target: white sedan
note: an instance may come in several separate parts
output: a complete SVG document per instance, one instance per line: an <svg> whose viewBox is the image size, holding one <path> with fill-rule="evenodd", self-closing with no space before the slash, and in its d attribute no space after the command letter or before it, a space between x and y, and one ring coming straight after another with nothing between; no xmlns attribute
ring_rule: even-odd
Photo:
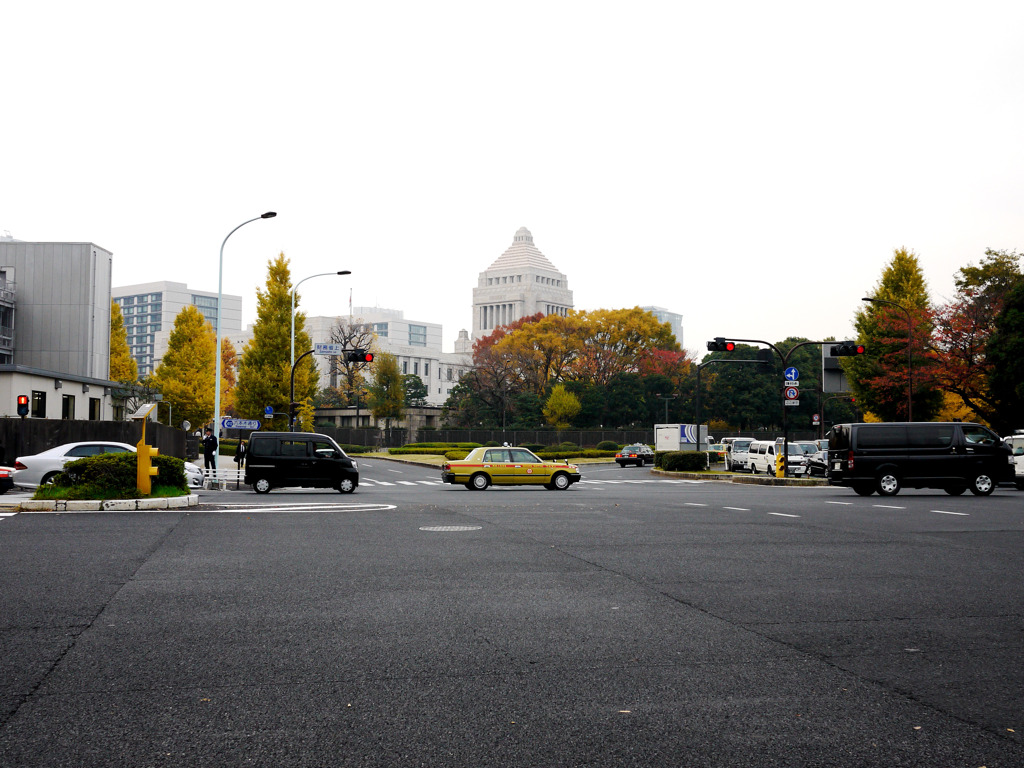
<svg viewBox="0 0 1024 768"><path fill-rule="evenodd" d="M35 488L41 484L51 483L68 462L85 457L109 453L135 452L136 448L131 445L117 442L97 441L90 441L65 444L31 456L18 457L15 462L14 485L23 488ZM202 473L199 467L189 462L185 462L185 474L189 486L197 487L202 485Z"/></svg>

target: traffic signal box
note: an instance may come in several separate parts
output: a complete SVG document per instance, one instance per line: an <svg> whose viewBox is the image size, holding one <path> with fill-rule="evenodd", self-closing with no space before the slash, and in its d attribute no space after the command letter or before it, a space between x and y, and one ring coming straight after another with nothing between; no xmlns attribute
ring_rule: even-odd
<svg viewBox="0 0 1024 768"><path fill-rule="evenodd" d="M136 446L137 464L137 488L141 494L148 495L152 492L152 477L158 476L160 470L152 465L152 459L159 454L159 449L145 444L145 426L143 421L143 434Z"/></svg>
<svg viewBox="0 0 1024 768"><path fill-rule="evenodd" d="M784 478L786 475L786 456L782 453L777 451L775 461L776 464L775 469L776 478ZM784 444L780 443L776 443L776 450L780 451L784 448Z"/></svg>
<svg viewBox="0 0 1024 768"><path fill-rule="evenodd" d="M374 354L364 349L355 349L346 353L346 358L347 362L365 363L373 362Z"/></svg>
<svg viewBox="0 0 1024 768"><path fill-rule="evenodd" d="M865 346L851 341L845 341L837 345L831 346L830 351L832 356L852 356L865 354Z"/></svg>
<svg viewBox="0 0 1024 768"><path fill-rule="evenodd" d="M722 337L717 337L712 341L707 342L707 349L710 351L735 351L735 343L731 341L728 341Z"/></svg>
<svg viewBox="0 0 1024 768"><path fill-rule="evenodd" d="M26 395L19 395L17 398L17 415L25 419L29 412L29 397Z"/></svg>

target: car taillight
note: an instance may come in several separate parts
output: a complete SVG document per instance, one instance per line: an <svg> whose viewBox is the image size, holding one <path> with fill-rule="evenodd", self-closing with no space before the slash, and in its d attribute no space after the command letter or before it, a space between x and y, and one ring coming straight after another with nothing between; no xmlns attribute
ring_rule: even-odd
<svg viewBox="0 0 1024 768"><path fill-rule="evenodd" d="M22 463L23 462L17 461L13 467L17 470L23 470L27 469L27 466Z"/></svg>
<svg viewBox="0 0 1024 768"><path fill-rule="evenodd" d="M847 463L847 470L854 470L854 453L852 449L848 450Z"/></svg>

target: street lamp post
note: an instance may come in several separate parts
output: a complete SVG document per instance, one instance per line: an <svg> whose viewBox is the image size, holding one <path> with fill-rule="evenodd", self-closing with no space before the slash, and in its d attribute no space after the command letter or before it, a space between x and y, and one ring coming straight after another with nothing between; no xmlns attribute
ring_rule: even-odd
<svg viewBox="0 0 1024 768"><path fill-rule="evenodd" d="M294 347L295 341L295 301L297 288L303 282L316 277L334 275L348 275L352 273L348 270L343 270L335 272L320 273L304 278L295 284L291 292L291 321L290 344L290 365L294 367L295 361Z"/></svg>
<svg viewBox="0 0 1024 768"><path fill-rule="evenodd" d="M665 407L665 421L664 423L668 424L668 409L669 403L672 399L676 399L680 396L677 393L673 394L663 395L659 393L655 393L655 397L664 401Z"/></svg>
<svg viewBox="0 0 1024 768"><path fill-rule="evenodd" d="M224 246L232 234L246 224L262 219L276 218L276 212L271 211L241 223L228 233L221 245L220 250L218 276L218 290L215 358L215 394L213 431L219 441L221 378L221 336L223 269L223 258ZM219 457L220 453L219 447L214 457L215 465L215 472L219 470Z"/></svg>
<svg viewBox="0 0 1024 768"><path fill-rule="evenodd" d="M908 408L907 421L912 423L913 377L912 342L913 340L913 322L911 314L907 308L895 302L887 300L871 297L865 297L861 300L865 302L884 304L895 307L906 314L908 323L907 355L908 373Z"/></svg>

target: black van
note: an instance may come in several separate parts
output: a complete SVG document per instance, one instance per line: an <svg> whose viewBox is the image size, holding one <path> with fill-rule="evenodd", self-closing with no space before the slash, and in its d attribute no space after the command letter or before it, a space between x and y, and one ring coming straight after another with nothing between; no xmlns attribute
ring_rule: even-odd
<svg viewBox="0 0 1024 768"><path fill-rule="evenodd" d="M358 485L358 466L329 436L313 433L269 432L253 432L247 450L244 482L252 486L257 493L267 493L272 487L315 487L332 488L344 493L352 493Z"/></svg>
<svg viewBox="0 0 1024 768"><path fill-rule="evenodd" d="M952 495L959 495L969 488L975 495L989 495L998 483L1014 481L1013 459L1008 446L991 430L978 424L954 422L915 422L911 423L859 423L834 425L829 433L828 468L828 484L852 487L859 495L869 495L876 490L883 496L896 495L902 487L921 488L940 488Z"/></svg>

